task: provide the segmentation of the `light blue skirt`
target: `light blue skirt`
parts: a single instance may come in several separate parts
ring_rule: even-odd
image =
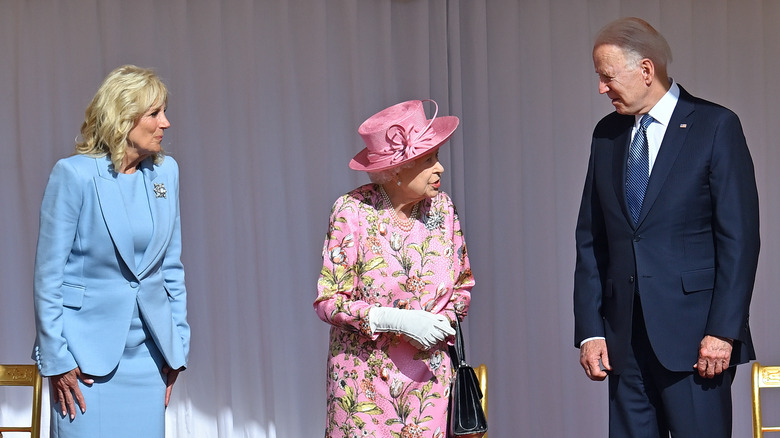
[[[51,418],[51,438],[99,438],[103,437],[120,438],[127,437],[162,438],[165,434],[165,411],[164,400],[166,387],[165,378],[161,371],[164,361],[161,354],[146,329],[136,308],[124,352],[116,369],[107,376],[94,377],[94,384],[88,386],[79,382],[86,404],[86,411],[83,415],[77,405],[75,419],[71,421],[69,416],[63,416],[59,403],[52,403]]]

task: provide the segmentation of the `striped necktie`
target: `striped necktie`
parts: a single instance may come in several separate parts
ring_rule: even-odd
[[[641,210],[645,193],[649,178],[649,154],[647,136],[646,132],[648,127],[654,120],[649,114],[645,114],[640,121],[640,126],[637,130],[630,146],[627,168],[626,187],[626,193],[627,201],[631,216],[635,224],[637,224]]]

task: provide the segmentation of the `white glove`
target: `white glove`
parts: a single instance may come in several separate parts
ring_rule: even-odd
[[[423,310],[401,309],[386,307],[372,307],[369,311],[369,321],[372,333],[381,332],[391,332],[403,334],[410,338],[410,342],[417,348],[426,350],[447,338],[447,336],[455,335],[455,331],[445,316],[428,312]]]

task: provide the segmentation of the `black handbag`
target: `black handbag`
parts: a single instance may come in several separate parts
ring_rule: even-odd
[[[451,437],[472,438],[481,438],[487,431],[488,427],[486,417],[481,405],[482,394],[478,380],[473,368],[465,362],[464,345],[460,324],[456,317],[456,324],[455,347],[449,347],[453,366],[454,378],[451,387],[449,405],[449,433]]]

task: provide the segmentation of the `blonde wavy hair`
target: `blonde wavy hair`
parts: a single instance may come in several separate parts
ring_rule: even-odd
[[[128,134],[148,110],[156,106],[167,106],[168,91],[165,85],[153,70],[130,65],[124,65],[112,71],[104,80],[85,112],[85,118],[81,128],[81,138],[76,141],[75,153],[97,157],[108,156],[115,170],[119,170],[126,151]],[[163,151],[155,155],[155,163],[159,164],[163,158]]]

